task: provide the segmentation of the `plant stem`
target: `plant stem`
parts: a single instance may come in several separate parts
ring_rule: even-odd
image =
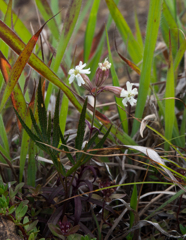
[[[90,132],[89,139],[90,140],[92,132],[93,126],[94,126],[94,122],[96,107],[96,103],[97,91],[97,87],[94,95],[94,106],[92,119]]]

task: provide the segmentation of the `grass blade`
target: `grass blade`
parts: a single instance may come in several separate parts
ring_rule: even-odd
[[[12,0],[9,0],[8,7],[7,5],[7,10],[4,18],[4,22],[7,26],[11,28],[12,20]],[[9,47],[1,40],[0,41],[0,48],[2,51],[6,59],[7,58],[8,58]]]
[[[35,187],[36,173],[36,162],[35,158],[36,154],[36,146],[33,140],[30,141],[29,150],[29,157],[28,161],[27,178],[27,184],[30,186]]]
[[[162,17],[163,21],[161,21],[161,25],[163,37],[166,44],[169,45],[169,31],[171,31],[171,36],[172,50],[173,58],[176,54],[178,49],[178,44],[181,43],[182,43],[183,39],[184,38],[182,33],[181,32],[178,28],[179,28],[176,22],[175,21],[174,17],[173,17],[169,8],[165,0],[163,0],[162,7]]]
[[[65,20],[60,38],[59,44],[57,48],[57,52],[55,60],[53,67],[54,72],[57,72],[64,54],[67,46],[68,44],[73,31],[78,18],[81,6],[82,0],[75,0],[73,1],[71,0],[65,19]]]
[[[91,48],[93,40],[96,24],[98,10],[99,8],[100,0],[94,0],[93,3],[91,11],[89,15],[89,17],[86,29],[84,43],[84,62],[86,63],[88,61],[91,50]]]
[[[87,102],[87,98],[86,98],[80,117],[78,125],[77,135],[75,141],[75,148],[81,150],[82,148],[83,141],[84,137],[85,129],[85,118],[86,114]],[[80,154],[77,154],[76,156],[76,160],[78,160],[78,156],[80,156]]]
[[[175,116],[175,99],[166,99],[165,102],[165,138],[169,140],[170,141],[172,137],[173,128],[174,124]],[[173,62],[172,51],[171,40],[169,37],[169,63],[167,75],[166,85],[165,98],[174,98],[175,94],[174,85],[174,71]],[[169,146],[167,142],[165,144],[165,150],[168,150]],[[169,35],[170,37],[170,34]]]
[[[143,46],[144,48],[143,43],[143,41],[140,28],[139,25],[138,17],[136,11],[135,12],[135,25],[136,35],[136,39],[138,43],[140,46],[140,47],[142,50],[143,52]]]
[[[122,126],[124,132],[127,133],[128,133],[128,123],[127,116],[126,112],[122,109],[120,109],[125,107],[123,106],[122,102],[122,99],[120,98],[115,97],[115,100],[117,104],[117,108],[120,118],[120,119]],[[120,86],[119,83],[119,81],[117,75],[115,71],[114,64],[111,53],[109,41],[108,36],[107,30],[106,29],[107,44],[109,55],[109,60],[111,64],[111,72],[112,76],[113,86]],[[119,106],[121,106],[121,108],[120,108]]]
[[[39,81],[38,90],[38,107],[37,105],[38,109],[39,123],[40,123],[41,131],[43,138],[44,141],[47,141],[48,137],[47,136],[47,114],[45,106],[43,97],[42,93],[41,80]]]
[[[29,59],[29,64],[44,77],[61,89],[66,95],[78,111],[81,112],[82,108],[81,104],[79,102],[73,94],[71,90],[62,82],[60,80],[54,72],[46,65],[34,54],[32,53]],[[23,49],[24,49],[25,45],[14,32],[10,29],[1,21],[0,22],[0,37],[18,54],[20,54]],[[127,134],[118,131],[118,127],[114,125],[113,126],[111,132],[124,144],[136,144]],[[111,123],[110,121],[105,121],[105,117],[101,115],[100,115],[98,111],[96,111],[96,117],[98,117],[99,121],[95,118],[95,123],[96,127],[100,128],[101,124],[98,122],[101,121],[108,129]],[[91,117],[87,112],[86,116],[87,120],[91,121]],[[103,132],[104,134],[107,130],[103,128]]]
[[[53,13],[48,2],[49,1],[43,0],[35,0],[35,1],[40,12],[42,16],[45,21],[45,22],[49,19],[53,17],[54,14]],[[54,17],[52,20],[48,22],[48,26],[52,34],[56,39],[57,40],[59,40],[59,34],[58,23],[57,25],[56,21]]]
[[[139,63],[142,59],[142,50],[140,47],[140,46],[135,39],[131,31],[131,30],[123,17],[121,13],[117,7],[113,0],[105,0],[110,12],[115,23],[123,39],[124,43],[127,43],[127,46],[129,54],[134,63]]]
[[[13,10],[12,13],[13,22],[17,22],[16,23],[14,27],[15,30],[20,37],[23,41],[24,43],[28,42],[31,37],[32,37],[31,34],[23,23],[18,17]],[[5,15],[7,10],[7,5],[4,0],[1,0],[0,9]]]
[[[160,22],[161,8],[161,0],[151,0],[150,3],[147,26],[146,35],[145,45],[143,59],[142,72],[141,70],[140,82],[138,98],[136,110],[135,115],[136,118],[141,118],[143,113],[149,88],[150,81],[151,75],[151,70],[153,58],[154,48],[155,50],[156,40],[158,35],[158,31]],[[140,124],[137,120],[134,120],[132,132],[132,137],[138,131]]]

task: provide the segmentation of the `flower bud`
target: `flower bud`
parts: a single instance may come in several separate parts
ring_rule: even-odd
[[[104,86],[103,92],[104,91],[108,91],[114,93],[116,97],[120,98],[122,96],[120,96],[122,89],[121,87],[109,86]]]
[[[99,66],[96,72],[96,76],[95,85],[98,87],[100,87],[105,81],[107,79],[109,75],[109,70],[111,66],[111,63],[108,62],[106,58],[104,62],[105,63],[99,63]]]
[[[85,83],[85,84],[82,85],[84,88],[90,92],[91,92],[92,88],[93,90],[93,85],[90,80],[88,76],[84,74],[81,74],[82,77]]]

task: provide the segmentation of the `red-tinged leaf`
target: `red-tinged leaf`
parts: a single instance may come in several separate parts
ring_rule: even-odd
[[[28,43],[22,52],[19,56],[10,73],[9,79],[6,86],[2,99],[0,106],[0,113],[14,88],[25,66],[35,46],[39,36],[42,30],[46,23],[36,32],[36,33],[29,41]]]
[[[139,75],[141,74],[141,70],[133,63],[131,61],[124,57],[119,53],[118,54],[123,61],[127,63],[128,66],[132,69]]]
[[[26,104],[25,100],[20,87],[18,82],[17,84],[14,89],[15,90],[11,93],[11,97],[12,103],[14,107],[17,111],[21,117],[22,118],[24,119],[27,107]],[[1,70],[6,83],[8,82],[8,79],[11,71],[11,67],[10,65],[0,50],[0,68]],[[20,132],[22,128],[22,127],[19,120],[18,121],[18,125]]]
[[[14,88],[22,72],[30,57],[38,39],[42,30],[47,23],[47,22],[51,20],[50,18],[32,37],[29,41],[24,49],[19,56],[11,71],[9,78],[9,80],[6,86],[2,99],[0,106],[0,112],[1,112],[12,91]],[[54,17],[56,16],[55,14]]]
[[[83,110],[81,105],[72,92],[74,92],[69,87],[65,85],[51,69],[47,67],[47,65],[42,62],[36,55],[32,53],[30,57],[28,62],[30,65],[32,67],[41,75],[47,79],[62,90],[78,111],[79,111]],[[25,45],[21,39],[9,28],[0,20],[0,38],[1,38],[19,55],[23,49],[24,49]],[[113,126],[111,131],[119,140],[125,144],[135,144],[135,143],[127,134],[119,132],[117,127]],[[89,117],[87,114],[86,118],[90,121],[91,121],[90,115]],[[100,119],[100,121],[105,125],[105,121]],[[96,126],[100,126],[99,122],[97,120]],[[105,126],[109,127],[109,124]]]
[[[91,50],[89,57],[89,61],[92,58],[96,51],[100,41],[105,28],[105,25],[103,25],[98,33],[93,39]],[[84,50],[82,50],[76,59],[75,64],[76,65],[80,62],[78,61],[83,61],[84,55]]]
[[[141,70],[132,62],[123,56],[119,53],[117,48],[116,41],[115,43],[115,47],[118,54],[122,60],[126,63],[127,63],[127,65],[139,75],[141,74]]]
[[[81,106],[72,93],[71,89],[70,89],[62,82],[61,81],[55,73],[45,64],[34,54],[32,53],[28,61],[28,62],[30,65],[32,67],[41,75],[47,79],[62,90],[67,96],[69,99],[71,101],[78,111],[81,111],[82,107]],[[24,49],[25,45],[21,39],[9,28],[0,20],[0,38],[1,38],[19,55],[22,51]]]

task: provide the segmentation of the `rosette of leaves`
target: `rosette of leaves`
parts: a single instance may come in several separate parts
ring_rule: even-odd
[[[25,130],[30,137],[36,144],[39,148],[46,152],[51,158],[58,172],[62,174],[65,177],[67,177],[74,173],[80,166],[84,164],[91,159],[91,155],[87,155],[83,153],[83,151],[86,152],[97,140],[98,142],[93,149],[98,149],[102,147],[110,131],[111,127],[107,130],[107,132],[100,141],[98,138],[99,131],[93,135],[93,136],[88,142],[83,150],[81,151],[84,137],[85,129],[85,120],[87,103],[87,99],[86,99],[80,116],[77,133],[77,136],[75,140],[75,148],[81,152],[76,153],[75,160],[66,144],[66,140],[63,135],[59,125],[59,105],[60,91],[57,97],[54,116],[53,123],[53,135],[51,139],[51,128],[52,124],[51,113],[47,118],[47,113],[43,98],[42,91],[41,81],[40,80],[38,88],[37,100],[38,102],[37,106],[39,122],[38,124],[36,120],[37,114],[36,110],[35,117],[30,108],[30,111],[32,122],[34,128],[33,132],[26,124],[15,109],[14,109],[19,120]],[[67,172],[63,165],[59,160],[59,152],[64,150],[68,158],[72,165],[72,166]],[[97,152],[96,151],[89,151],[89,154],[94,154]],[[60,140],[61,140],[64,145],[60,145]],[[59,145],[61,146],[58,148]]]

